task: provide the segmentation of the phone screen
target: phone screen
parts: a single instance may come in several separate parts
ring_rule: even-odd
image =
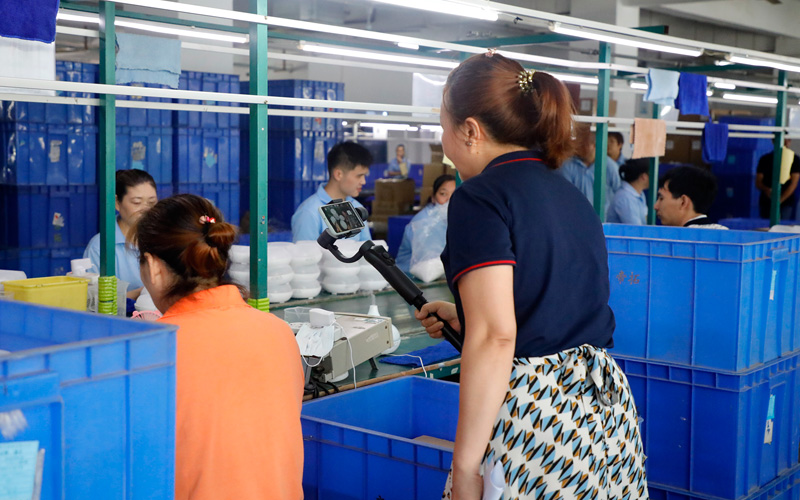
[[[348,201],[333,203],[321,206],[319,210],[327,226],[334,234],[338,236],[363,229],[365,226],[352,203]]]

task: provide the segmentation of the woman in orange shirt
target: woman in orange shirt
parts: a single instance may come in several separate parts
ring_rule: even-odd
[[[195,195],[178,195],[159,202],[140,219],[136,231],[142,279],[163,317],[160,321],[177,325],[177,390],[175,500],[265,500],[297,500],[302,498],[303,446],[300,419],[304,380],[298,346],[288,325],[271,314],[259,311],[246,304],[236,286],[229,284],[226,278],[229,251],[236,234],[233,226],[224,222],[220,213],[209,201]]]

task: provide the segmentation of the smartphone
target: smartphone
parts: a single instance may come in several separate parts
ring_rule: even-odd
[[[353,235],[364,229],[365,225],[358,212],[351,202],[338,200],[319,207],[319,211],[322,216],[329,231],[333,236],[342,237]]]

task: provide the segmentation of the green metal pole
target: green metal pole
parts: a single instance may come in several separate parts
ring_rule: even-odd
[[[250,304],[258,310],[269,311],[269,304],[267,282],[267,261],[268,257],[267,244],[268,221],[267,206],[268,180],[268,137],[267,122],[268,110],[266,104],[251,104],[249,117],[250,165],[250,250],[251,254],[250,271]],[[266,25],[253,23],[250,29],[250,92],[254,95],[268,95],[268,74],[267,65],[268,31]],[[259,15],[267,16],[267,0],[250,0],[250,11]]]
[[[607,174],[607,154],[608,122],[596,123],[596,142],[594,192],[594,208],[601,221],[605,221],[605,214]],[[599,79],[597,105],[597,117],[608,117],[609,111],[610,69],[600,69],[598,75]],[[610,45],[604,41],[599,43],[599,63],[610,63]]]
[[[781,188],[780,178],[782,154],[783,150],[785,135],[785,130],[775,133],[774,140],[773,171],[771,190],[771,199],[770,226],[780,224],[781,218],[780,208]],[[784,90],[778,92],[778,101],[776,110],[775,123],[776,127],[786,127],[787,101],[787,92]],[[785,88],[787,84],[787,78],[786,71],[782,70],[779,73],[779,85]]]
[[[654,157],[649,159],[649,187],[647,199],[648,210],[647,221],[649,225],[656,225],[656,213],[654,207],[657,197],[659,170],[659,157]],[[652,106],[652,116],[655,120],[660,118],[660,105],[653,103]]]
[[[115,270],[115,164],[116,95],[101,94],[99,113],[99,160],[98,165],[100,238],[100,268],[98,313],[117,315],[116,299],[117,301]],[[114,85],[115,81],[116,44],[115,35],[115,2],[101,1],[99,5],[100,29],[100,83]]]

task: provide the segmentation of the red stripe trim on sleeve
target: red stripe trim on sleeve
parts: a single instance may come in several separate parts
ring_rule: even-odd
[[[510,265],[515,266],[517,261],[509,260],[501,260],[499,261],[492,261],[479,264],[471,266],[465,269],[460,272],[453,278],[453,282],[455,282],[462,276],[468,272],[479,268],[497,265]]]

